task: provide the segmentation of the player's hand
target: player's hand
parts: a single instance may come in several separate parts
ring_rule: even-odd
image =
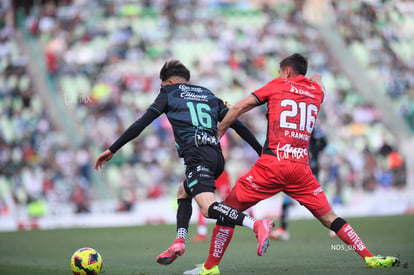
[[[103,169],[102,168],[102,166],[111,159],[112,159],[113,155],[113,153],[108,149],[104,151],[97,159],[94,166],[95,170]]]
[[[318,74],[314,74],[309,77],[309,80],[316,82],[321,88],[324,93],[326,93],[326,90],[324,84],[322,82],[322,76]]]
[[[309,80],[314,81],[318,83],[320,83],[322,78],[322,76],[318,74],[312,74],[309,78]]]

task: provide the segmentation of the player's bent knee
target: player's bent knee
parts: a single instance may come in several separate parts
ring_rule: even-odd
[[[181,183],[177,191],[177,199],[183,199],[190,198],[190,197],[185,190],[183,183]]]
[[[200,208],[200,211],[202,215],[206,218],[210,218],[208,212],[208,207],[207,209],[205,208]]]

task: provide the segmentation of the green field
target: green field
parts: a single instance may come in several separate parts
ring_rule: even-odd
[[[315,220],[305,220],[291,221],[290,225],[291,240],[285,242],[272,241],[267,253],[261,257],[256,256],[256,242],[254,233],[245,228],[238,228],[220,266],[221,274],[374,274],[414,274],[414,215],[405,216],[354,218],[347,219],[353,226],[370,250],[375,254],[399,256],[402,262],[401,267],[377,270],[369,269],[354,251],[334,250],[344,244],[338,239],[329,239],[328,230],[324,228]],[[169,266],[162,266],[154,262],[159,253],[166,249],[175,237],[175,225],[153,225],[138,227],[86,229],[53,230],[0,233],[0,275],[15,274],[71,274],[69,260],[73,252],[81,247],[89,246],[95,248],[101,253],[104,262],[102,274],[181,274],[185,270],[192,268],[196,264],[204,261],[208,252],[209,243],[193,243],[190,239],[195,233],[195,225],[191,225],[185,254]]]

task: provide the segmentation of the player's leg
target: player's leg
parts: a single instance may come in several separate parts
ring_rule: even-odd
[[[288,224],[288,209],[291,204],[291,199],[289,196],[285,195],[285,197],[283,201],[282,208],[281,223],[281,227],[285,230],[287,230]]]
[[[176,238],[182,238],[185,240],[188,232],[189,224],[191,218],[192,212],[192,198],[185,192],[184,188],[183,183],[181,183],[178,189],[177,193],[177,197],[178,207],[176,216],[177,224],[177,233]]]
[[[224,221],[230,224],[243,226],[253,230],[255,221],[256,220],[240,211],[232,207],[222,203],[216,201],[214,193],[210,192],[204,192],[197,194],[194,198],[199,206],[201,211],[203,215],[207,218]]]
[[[214,228],[213,228],[209,252],[207,259],[203,265],[197,268],[203,268],[207,270],[211,270],[217,267],[217,269],[221,260],[224,255],[227,248],[231,241],[234,231],[235,226],[231,224],[226,223],[218,219]],[[235,187],[230,193],[227,197],[224,203],[228,205],[228,204],[233,205],[237,207],[242,211],[250,207],[247,205],[245,206],[238,202],[235,189],[238,185],[237,182]],[[187,274],[193,274],[192,272]]]
[[[224,221],[224,219],[218,219],[214,228],[213,228],[208,257],[206,261],[202,264],[198,265],[193,269],[184,272],[184,274],[190,275],[195,274],[220,274],[219,268],[219,264],[227,248],[231,241],[234,232],[235,224],[231,224]]]
[[[339,238],[347,244],[349,248],[351,248],[359,254],[364,260],[369,267],[374,268],[380,268],[387,267],[398,266],[400,262],[398,258],[391,256],[385,256],[387,257],[373,255],[367,248],[361,239],[356,232],[349,223],[342,218],[337,216],[331,209],[329,212],[322,216],[317,218],[321,221],[321,223],[335,232]]]
[[[267,198],[279,192],[281,187],[265,192],[258,192],[257,190],[250,188],[246,188],[249,184],[249,180],[254,180],[255,184],[259,184],[266,179],[260,179],[260,178],[256,170],[259,170],[253,167],[246,175],[240,178],[224,201],[225,204],[242,211],[250,208],[258,202]],[[231,241],[234,230],[234,226],[230,226],[229,224],[221,223],[218,221],[212,233],[209,254],[207,259],[203,266],[199,266],[199,269],[204,268],[209,270],[218,267],[219,264],[228,246]],[[216,244],[220,244],[219,249],[215,249]],[[187,274],[193,274],[192,272]]]
[[[191,178],[189,186],[185,186],[187,193],[191,193],[198,204],[203,215],[208,218],[216,219],[218,223],[213,231],[213,234],[211,242],[211,248],[209,253],[213,254],[215,252],[214,247],[214,242],[219,241],[223,244],[224,251],[227,246],[232,235],[234,225],[246,226],[255,232],[259,243],[257,252],[259,256],[264,254],[269,244],[269,235],[274,222],[270,220],[256,220],[233,207],[216,201],[214,193],[214,180],[209,179],[206,177],[210,171],[203,168],[204,163],[197,166],[197,168],[190,172],[192,167],[188,166],[186,172]],[[210,269],[206,271],[204,264],[194,269],[187,272],[184,274],[198,274],[201,272],[208,274],[217,274],[219,266],[215,265]],[[222,173],[223,169],[216,169],[215,174],[219,174]],[[222,165],[219,164],[215,166],[224,168],[224,158]],[[205,158],[207,159],[217,159],[219,158]],[[226,238],[222,238],[225,234]]]
[[[207,147],[200,147],[198,153],[205,154],[203,159],[201,159],[196,164],[188,165],[186,169],[187,181],[184,187],[187,193],[191,195],[196,201],[204,217],[222,221],[229,224],[243,226],[248,228],[255,232],[259,243],[258,251],[257,252],[259,256],[263,255],[266,251],[269,244],[269,235],[270,231],[273,226],[273,221],[269,220],[256,220],[233,207],[216,201],[215,192],[215,181],[224,170],[224,158],[220,151]],[[192,162],[195,159],[191,158]]]
[[[290,196],[286,195],[285,194],[282,205],[281,218],[281,225],[273,231],[271,232],[270,237],[274,239],[281,240],[289,240],[290,236],[288,230],[288,212],[289,207],[291,204],[291,200]]]
[[[366,247],[360,238],[356,233],[352,227],[343,219],[339,217],[331,210],[322,216],[318,216],[319,212],[314,210],[312,212],[319,221],[326,227],[334,231],[342,241],[344,241],[348,246],[356,251],[362,258],[374,256]]]
[[[170,264],[174,261],[180,256],[184,254],[185,250],[185,240],[188,232],[189,222],[191,217],[192,211],[192,200],[187,194],[184,189],[183,184],[180,184],[179,188],[177,192],[177,198],[178,206],[176,219],[177,221],[177,225],[176,238],[173,244],[165,251],[158,256],[156,261],[162,265],[166,265]]]
[[[303,205],[326,227],[334,231],[341,240],[351,247],[364,259],[368,266],[373,268],[382,267],[391,267],[399,264],[399,259],[392,257],[378,257],[373,255],[367,248],[350,224],[346,222],[343,218],[338,217],[332,210],[324,193],[320,185],[312,175],[309,168],[308,174],[305,170],[302,178],[304,182],[296,184],[290,184],[285,192],[301,203]]]
[[[231,241],[234,231],[235,225],[229,224],[218,220],[214,228],[213,228],[208,257],[203,266],[205,269],[210,270],[218,266],[227,248]]]
[[[271,230],[273,226],[273,221],[269,220],[256,220],[235,208],[225,204],[215,201],[215,197],[213,193],[209,192],[204,192],[198,194],[194,197],[198,204],[202,212],[205,217],[214,219],[222,221],[229,224],[243,226],[248,228],[255,232],[259,243],[257,252],[259,256],[263,255],[266,251],[269,244],[269,235]]]
[[[201,211],[198,211],[197,226],[197,235],[192,238],[192,241],[196,242],[200,242],[205,241],[208,239],[207,232],[208,234],[208,230],[206,222],[206,218],[202,215]]]
[[[223,170],[219,177],[215,180],[215,184],[216,188],[215,192],[218,197],[223,199],[229,194],[231,189],[231,185],[229,173],[225,170]],[[197,221],[197,235],[193,237],[192,241],[197,242],[207,241],[208,239],[208,230],[206,222],[206,219],[201,212],[200,210],[199,213]]]

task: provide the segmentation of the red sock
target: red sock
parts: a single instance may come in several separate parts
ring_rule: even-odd
[[[216,225],[213,230],[212,235],[209,252],[209,255],[204,265],[206,269],[210,269],[214,266],[219,264],[233,236],[234,228],[227,227],[219,225]]]
[[[338,237],[356,251],[362,258],[375,256],[366,248],[366,246],[365,245],[359,237],[351,226],[347,223],[340,228],[340,230],[336,233]]]

